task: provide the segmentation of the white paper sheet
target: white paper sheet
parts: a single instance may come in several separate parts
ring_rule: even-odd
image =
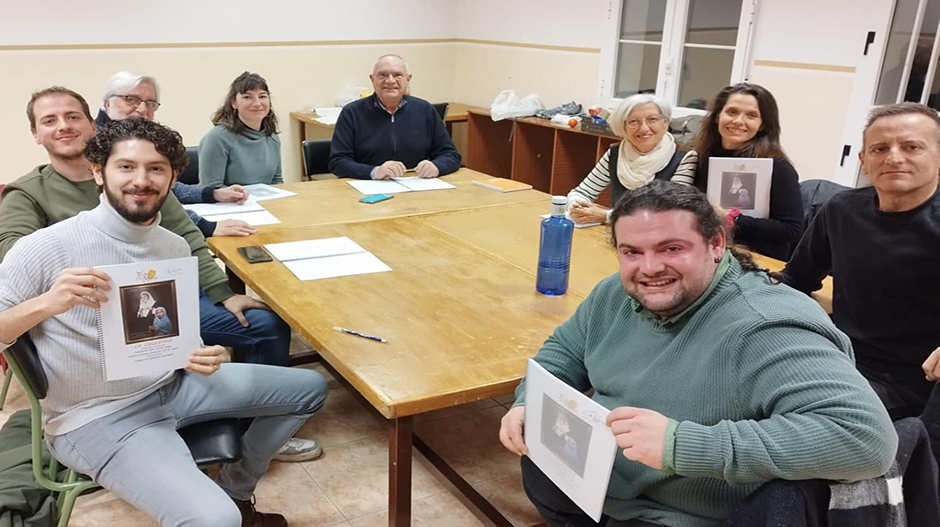
[[[727,210],[735,208],[739,209],[741,214],[757,218],[768,218],[770,207],[770,193],[773,169],[773,160],[768,158],[727,158],[711,157],[709,161],[709,170],[707,186],[707,195],[710,202]]]
[[[603,224],[599,222],[579,223],[573,220],[567,212],[566,214],[566,218],[573,221],[575,228],[583,228],[596,226]],[[540,216],[542,219],[546,219],[550,217],[550,214],[544,214]]]
[[[614,461],[619,449],[612,431],[606,425],[607,409],[558,379],[530,358],[527,363],[525,418],[525,441],[530,459],[575,503],[596,522],[600,520]]]
[[[210,221],[217,222],[223,220],[231,219],[240,220],[245,222],[252,226],[258,226],[276,224],[281,223],[279,219],[266,210],[258,211],[220,214],[216,214],[203,217]]]
[[[207,203],[183,205],[184,209],[191,210],[204,217],[221,214],[225,214],[251,212],[265,210],[263,206],[256,201],[250,199],[244,203],[240,205],[236,203]]]
[[[200,335],[198,262],[195,257],[99,267],[111,277],[111,290],[105,293],[109,301],[100,304],[101,325],[100,344],[103,353],[104,378],[109,381],[167,372],[184,367],[192,353],[201,345]]]
[[[356,253],[300,260],[288,261],[284,265],[295,274],[299,280],[304,281],[338,277],[391,271],[391,268],[369,252]]]
[[[364,195],[383,194],[391,194],[408,192],[412,191],[409,188],[402,185],[393,180],[352,180],[346,182],[351,186]]]
[[[282,262],[319,258],[357,253],[365,253],[365,249],[347,237],[337,237],[332,238],[268,244],[264,246],[273,257]]]
[[[412,191],[426,191],[452,189],[457,188],[453,185],[437,178],[422,178],[415,176],[411,177],[394,178],[393,181],[397,182]]]
[[[279,199],[298,195],[296,193],[265,184],[253,184],[243,186],[249,193],[249,199],[257,202],[267,200]]]

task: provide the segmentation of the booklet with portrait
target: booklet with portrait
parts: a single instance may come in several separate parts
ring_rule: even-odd
[[[98,267],[111,277],[111,290],[105,293],[108,300],[102,304],[100,309],[99,344],[101,348],[101,359],[105,380],[110,381],[170,371],[184,367],[193,351],[202,345],[200,335],[198,264],[196,256],[177,259]]]
[[[613,433],[606,423],[609,410],[560,380],[530,358],[527,363],[524,437],[529,457],[545,475],[591,518],[599,523],[601,517],[614,460],[619,450]]]
[[[709,168],[707,186],[707,195],[710,202],[727,210],[738,208],[741,214],[756,218],[768,218],[770,210],[770,196],[773,168],[773,158],[731,158],[711,157],[709,161]]]

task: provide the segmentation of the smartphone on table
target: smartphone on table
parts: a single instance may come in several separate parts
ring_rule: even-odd
[[[392,194],[376,194],[363,197],[359,201],[363,203],[372,204],[387,200],[392,198],[395,196]]]
[[[250,263],[269,262],[273,260],[272,256],[262,247],[257,245],[255,246],[250,246],[240,247],[236,250]]]

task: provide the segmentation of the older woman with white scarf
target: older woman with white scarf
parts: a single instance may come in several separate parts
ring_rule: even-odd
[[[614,205],[625,190],[632,190],[643,186],[655,179],[670,180],[683,163],[686,153],[677,151],[674,137],[667,132],[671,111],[670,105],[657,97],[647,94],[637,94],[624,99],[607,119],[614,134],[623,139],[620,143],[613,144],[583,181],[568,194],[568,211],[571,218],[578,223],[606,222],[611,211],[593,203],[598,196],[607,186],[611,185],[612,201]],[[684,168],[694,170],[694,161]]]

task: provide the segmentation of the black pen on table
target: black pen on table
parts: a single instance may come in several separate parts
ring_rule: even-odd
[[[336,331],[347,334],[352,335],[371,340],[384,343],[387,343],[387,340],[380,337],[370,335],[362,333],[352,330],[339,327],[332,328]]]

